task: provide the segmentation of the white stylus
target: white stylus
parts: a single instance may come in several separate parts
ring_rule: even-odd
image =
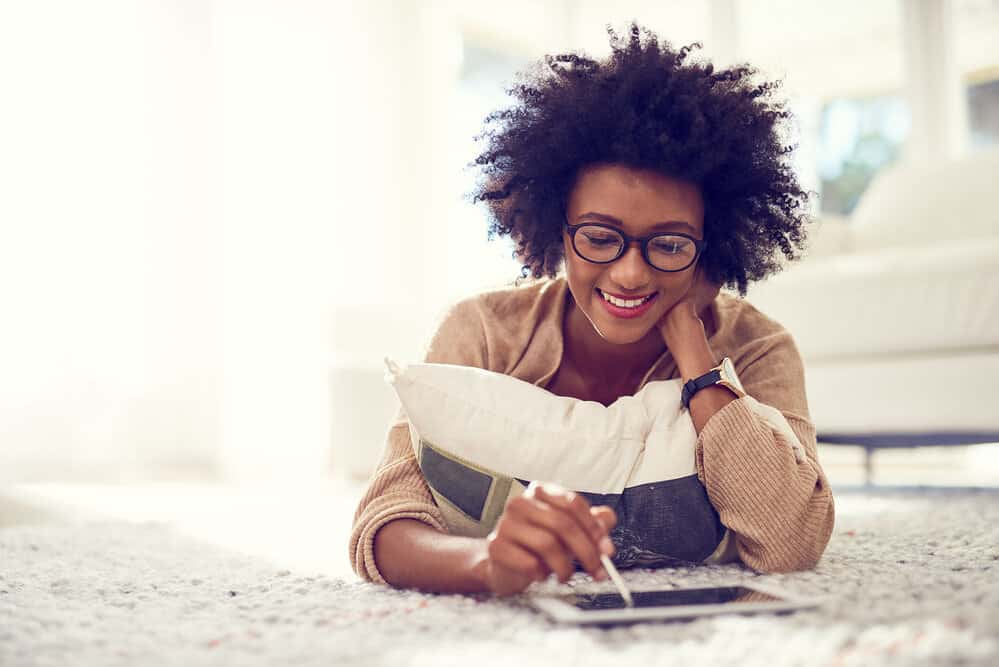
[[[601,554],[600,559],[606,571],[618,589],[628,608],[629,607],[634,607],[634,603],[632,597],[623,580],[610,558],[605,554]]]

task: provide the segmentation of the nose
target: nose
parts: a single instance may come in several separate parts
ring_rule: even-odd
[[[631,291],[638,290],[648,285],[651,279],[652,268],[646,262],[642,254],[639,242],[633,241],[625,250],[622,256],[612,263],[610,276],[613,282],[620,286],[622,290]]]

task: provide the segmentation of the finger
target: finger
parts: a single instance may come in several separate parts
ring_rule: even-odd
[[[596,560],[589,564],[585,556],[578,556],[579,552],[575,546],[570,545],[584,567],[593,576],[599,579],[603,570],[602,564],[598,561],[600,554],[612,555],[615,551],[614,543],[608,538],[608,533],[611,527],[616,524],[616,516],[612,517],[609,527],[605,527],[592,512],[589,502],[580,494],[570,491],[566,491],[556,486],[562,492],[556,496],[552,492],[552,485],[544,484],[539,489],[538,497],[552,505],[568,512],[579,522],[583,530],[588,533],[596,549]],[[586,552],[591,551],[586,546]]]
[[[556,485],[543,484],[536,490],[536,496],[545,502],[569,512],[586,532],[588,532],[594,542],[598,542],[606,533],[602,526],[590,512],[591,507],[588,501],[582,495],[572,491],[566,490]]]
[[[590,532],[578,522],[573,513],[565,508],[538,500],[531,510],[524,513],[524,518],[533,525],[557,537],[563,552],[578,559],[592,576],[597,577],[601,569],[599,539],[595,540]],[[587,510],[586,515],[587,521],[596,523]],[[561,573],[558,569],[552,568],[557,572]],[[567,573],[571,575],[571,570]]]
[[[559,484],[552,482],[532,481],[528,487],[525,495],[537,496],[539,494],[551,496],[557,496],[569,493],[569,489]]]
[[[605,536],[601,539],[600,546],[602,552],[609,556],[613,556],[616,552],[616,548],[608,533],[617,525],[617,519],[616,514],[613,509],[607,506],[599,506],[590,509],[594,516],[604,527],[606,531]]]
[[[601,524],[604,533],[608,533],[617,525],[618,521],[616,513],[610,506],[604,505],[591,507],[590,511],[594,518]]]
[[[703,262],[698,261],[695,267],[692,278],[692,286],[696,286],[700,284],[704,277]]]
[[[699,305],[697,302],[700,294],[702,283],[702,278],[701,265],[697,264],[688,286],[683,296],[678,303],[685,301],[693,304],[695,310]]]
[[[505,538],[500,538],[497,534],[490,537],[488,549],[490,558],[502,568],[509,571],[535,581],[541,581],[548,577],[551,571],[542,560],[515,542]]]
[[[513,510],[514,521],[506,521],[499,531],[500,538],[514,543],[541,560],[559,579],[563,583],[571,577],[573,569],[566,546],[555,532],[531,519],[540,512],[536,508],[532,510]]]

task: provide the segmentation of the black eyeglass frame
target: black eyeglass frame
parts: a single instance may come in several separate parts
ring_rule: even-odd
[[[566,220],[564,226],[568,230],[573,251],[583,260],[595,264],[608,264],[618,260],[634,242],[639,243],[642,255],[646,263],[655,270],[663,272],[679,272],[687,270],[696,263],[708,243],[684,233],[678,232],[657,232],[641,237],[631,236],[618,228],[607,224],[596,222],[585,222],[573,225]],[[651,240],[663,236],[677,236],[685,238],[693,243],[696,251],[690,263],[679,269],[663,269],[656,266],[649,260],[648,247]],[[576,233],[578,229],[584,227],[600,227],[615,232],[623,238],[624,242],[615,256],[611,259],[603,261],[596,261],[583,256],[576,246]]]

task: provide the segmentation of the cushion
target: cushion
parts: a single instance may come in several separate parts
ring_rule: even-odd
[[[999,174],[999,149],[994,148],[974,152],[964,157],[923,164],[911,164],[904,161],[880,171],[860,200],[852,216],[855,252],[872,252],[879,248],[937,245],[941,240],[994,238],[999,225],[999,215],[993,203],[996,179]]]
[[[680,405],[681,380],[651,381],[633,396],[621,397],[610,406],[557,395],[518,378],[473,367],[425,363],[400,365],[387,358],[387,379],[393,386],[408,418],[413,452],[452,534],[484,537],[494,528],[508,501],[521,494],[532,481],[552,482],[582,494],[593,505],[608,505],[615,509],[619,522],[610,535],[618,548],[613,560],[618,567],[649,566],[707,561],[720,562],[733,558],[732,537],[721,523],[697,474],[694,455],[697,437],[688,411]],[[747,404],[796,445],[796,438],[780,412],[746,397]],[[795,454],[804,457],[799,443]]]
[[[950,356],[958,352],[999,347],[999,237],[991,239],[945,240],[918,248],[888,248],[872,253],[856,253],[807,262],[750,287],[749,302],[793,332],[795,341],[808,366],[818,361],[845,360],[852,364],[856,359],[877,360],[901,355]]]

